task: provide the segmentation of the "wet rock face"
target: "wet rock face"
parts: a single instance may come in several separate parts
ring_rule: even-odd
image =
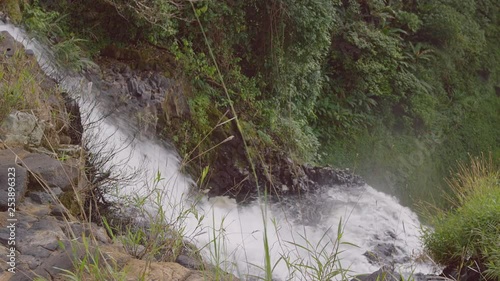
[[[261,163],[256,163],[256,172],[258,179],[258,184],[261,189],[267,188],[268,194],[275,195],[294,195],[307,192],[313,192],[324,186],[332,186],[336,185],[351,186],[356,186],[363,185],[364,181],[359,176],[355,175],[347,169],[344,170],[327,167],[315,167],[308,165],[298,165],[289,158],[285,156],[280,158],[264,154],[263,156],[265,163],[277,163],[271,167]],[[244,150],[244,145],[240,137],[234,137],[232,140],[220,146],[214,162],[210,166],[213,170],[209,183],[209,196],[228,195],[234,197],[240,202],[255,197],[257,193],[255,180],[251,172]]]
[[[378,265],[384,265],[397,263],[401,264],[409,261],[409,257],[397,257],[402,253],[402,249],[392,243],[379,243],[375,245],[371,251],[368,251],[363,254],[368,260],[371,264]]]
[[[136,128],[141,134],[145,134],[154,137],[168,127],[174,119],[189,118],[190,114],[187,98],[186,90],[181,82],[167,78],[159,72],[154,71],[132,70],[128,65],[118,61],[113,60],[111,61],[103,59],[101,69],[96,72],[91,73],[87,73],[87,77],[101,92],[100,96],[104,98],[106,114],[112,115],[116,114],[120,114],[119,119],[128,119],[130,125]]]
[[[363,180],[360,176],[354,174],[348,169],[339,169],[328,167],[322,167],[304,166],[304,171],[309,179],[316,184],[321,186],[330,185],[338,185],[357,186],[365,184]]]

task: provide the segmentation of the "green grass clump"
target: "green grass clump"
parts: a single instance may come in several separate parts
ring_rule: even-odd
[[[49,46],[58,62],[73,70],[81,70],[86,68],[96,66],[93,62],[87,59],[87,53],[82,46],[87,42],[81,38],[76,38],[74,33],[70,30],[68,22],[67,15],[54,11],[47,11],[41,7],[38,1],[34,1],[31,5],[26,5],[23,14],[23,23],[29,32],[34,34],[38,39]]]
[[[42,86],[43,77],[35,60],[27,56],[19,48],[12,57],[0,56],[0,122],[14,110],[34,111],[37,116],[42,118],[50,116],[48,108],[44,101],[50,93],[48,89],[43,89]],[[0,41],[5,39],[0,37]]]
[[[1,1],[4,3],[0,3],[2,7],[1,7],[10,17],[13,23],[17,23],[21,22],[22,18],[22,12],[21,14],[20,4],[18,0],[7,0],[5,1]]]
[[[460,269],[468,266],[479,270],[484,279],[500,280],[500,171],[493,166],[490,156],[490,160],[474,159],[469,168],[461,165],[456,177],[448,182],[453,192],[446,197],[454,207],[451,211],[435,209],[430,217],[434,227],[434,231],[427,230],[423,235],[424,245],[436,262],[445,265],[451,265]]]

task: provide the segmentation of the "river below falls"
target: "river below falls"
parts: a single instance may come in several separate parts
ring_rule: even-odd
[[[205,259],[244,279],[250,276],[262,277],[265,257],[264,237],[267,237],[274,279],[279,280],[309,280],[310,276],[304,266],[305,272],[294,271],[290,264],[304,264],[314,266],[318,261],[324,264],[337,258],[332,268],[350,269],[350,275],[376,271],[384,264],[394,264],[396,272],[408,274],[413,272],[432,273],[437,269],[424,256],[420,239],[421,225],[417,216],[412,210],[399,204],[397,199],[367,185],[355,187],[330,186],[313,193],[286,197],[271,202],[261,199],[239,206],[235,200],[225,197],[200,197],[192,192],[196,182],[179,172],[181,161],[175,150],[164,142],[137,134],[138,128],[130,125],[126,115],[106,115],[106,105],[96,101],[100,91],[82,76],[68,74],[57,66],[50,57],[50,51],[36,40],[32,40],[20,29],[8,24],[0,24],[0,31],[7,31],[27,48],[33,50],[40,65],[47,75],[59,82],[61,88],[78,98],[84,121],[91,124],[84,133],[84,138],[100,153],[111,156],[107,164],[113,166],[118,176],[136,175],[133,180],[124,182],[117,187],[115,195],[131,199],[153,193],[162,197],[151,196],[151,206],[163,204],[167,219],[175,220],[195,203],[195,212],[189,212],[182,221],[183,233],[201,249]],[[370,261],[367,256],[371,252],[378,256]]]

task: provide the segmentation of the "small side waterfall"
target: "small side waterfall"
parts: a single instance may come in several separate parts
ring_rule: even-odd
[[[186,228],[194,232],[196,228],[204,230],[194,240],[203,250],[206,258],[246,280],[248,275],[261,276],[265,254],[263,236],[266,223],[271,259],[276,265],[272,274],[278,280],[308,280],[307,274],[294,273],[285,261],[299,263],[315,262],[315,258],[324,263],[336,255],[344,268],[348,268],[353,273],[368,273],[378,270],[382,264],[393,263],[397,272],[419,272],[428,273],[433,271],[431,264],[418,262],[422,252],[422,246],[419,240],[420,223],[416,214],[398,203],[397,199],[365,185],[356,187],[330,186],[316,192],[298,197],[290,197],[263,205],[257,201],[241,207],[232,199],[224,197],[208,198],[204,197],[197,201],[196,209],[206,217],[201,222],[194,217],[185,219]],[[175,216],[183,206],[190,205],[194,201],[190,193],[190,187],[196,183],[179,172],[180,159],[176,152],[158,140],[136,136],[137,128],[129,124],[126,116],[107,116],[105,103],[95,103],[100,91],[81,75],[67,75],[51,58],[49,50],[35,40],[31,39],[20,29],[8,24],[0,24],[0,31],[7,31],[27,48],[33,50],[38,62],[47,75],[56,80],[64,90],[78,98],[79,104],[87,122],[96,122],[85,133],[85,137],[100,146],[99,153],[114,153],[109,165],[120,167],[119,172],[125,176],[140,171],[135,181],[125,183],[117,188],[121,196],[134,196],[144,194],[154,188],[161,189],[168,216]],[[157,187],[152,184],[158,175],[163,179]],[[214,238],[218,241],[217,248],[211,242]],[[355,244],[338,244],[338,240]],[[344,233],[339,237],[339,229]]]

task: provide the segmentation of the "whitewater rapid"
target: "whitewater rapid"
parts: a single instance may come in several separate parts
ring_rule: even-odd
[[[159,191],[168,219],[174,219],[194,204],[199,216],[192,214],[182,221],[192,242],[202,249],[202,253],[207,260],[244,279],[254,276],[263,277],[265,254],[263,237],[267,236],[274,278],[278,280],[311,280],[308,272],[295,271],[288,265],[312,262],[311,251],[320,252],[319,260],[325,262],[337,252],[340,264],[334,263],[334,267],[340,266],[351,271],[351,275],[376,271],[382,265],[370,263],[364,254],[381,247],[392,251],[389,262],[394,263],[396,272],[413,272],[432,273],[435,269],[428,263],[419,263],[423,254],[420,239],[420,223],[417,215],[408,208],[401,206],[396,198],[378,191],[367,185],[355,187],[330,186],[313,193],[295,197],[288,197],[276,202],[260,200],[241,206],[233,199],[225,197],[196,197],[191,192],[196,185],[195,181],[179,172],[182,160],[165,142],[140,136],[138,129],[119,116],[108,116],[106,104],[96,102],[99,90],[82,76],[70,75],[60,69],[50,56],[50,50],[28,36],[19,28],[6,24],[0,24],[0,31],[7,31],[27,49],[33,50],[38,62],[47,75],[59,82],[61,88],[77,97],[85,122],[94,124],[84,132],[84,139],[90,142],[90,147],[99,148],[99,152],[113,156],[107,164],[122,176],[136,174],[135,180],[117,186],[116,194],[123,197],[135,198]],[[337,249],[340,222],[342,235],[340,242],[344,242]],[[154,184],[159,175],[161,180]],[[200,213],[205,218],[200,221]],[[151,196],[152,204],[156,197]],[[209,243],[215,239],[217,244]],[[263,233],[266,225],[267,234]]]

